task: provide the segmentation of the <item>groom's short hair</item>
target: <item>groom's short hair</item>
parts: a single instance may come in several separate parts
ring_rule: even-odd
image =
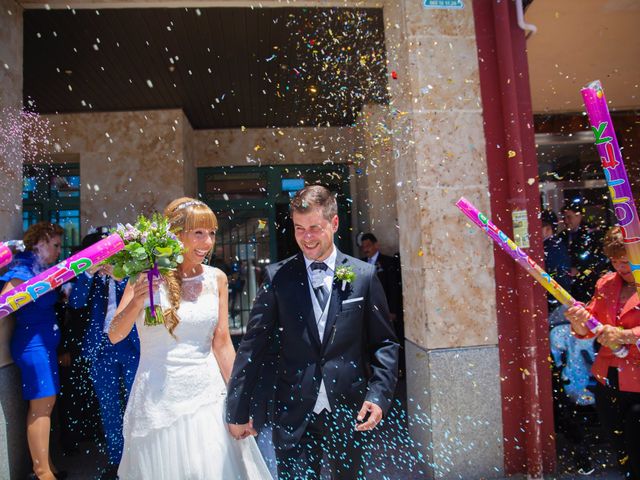
[[[312,208],[321,208],[323,213],[324,218],[330,221],[337,213],[337,203],[335,194],[325,187],[321,185],[309,185],[295,193],[290,203],[290,212],[293,216],[293,212],[306,213]]]

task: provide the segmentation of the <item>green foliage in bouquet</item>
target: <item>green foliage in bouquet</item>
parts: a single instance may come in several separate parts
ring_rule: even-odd
[[[153,274],[164,273],[171,269],[175,269],[183,260],[183,253],[184,247],[175,234],[170,231],[170,226],[166,218],[156,213],[149,219],[140,215],[135,225],[125,224],[127,225],[118,224],[115,231],[123,240],[125,248],[105,261],[114,266],[114,276],[121,278],[128,277],[134,283],[140,274],[149,272]],[[145,311],[145,325],[151,325],[164,324],[161,309],[156,306],[154,319],[148,306]]]

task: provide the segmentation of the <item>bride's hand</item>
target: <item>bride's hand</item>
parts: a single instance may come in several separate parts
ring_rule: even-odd
[[[145,275],[140,275],[137,279],[133,286],[133,297],[131,301],[133,303],[141,308],[145,307],[144,306],[145,300],[149,298],[149,284],[148,280]],[[158,289],[161,280],[156,278],[153,282],[153,290],[155,293]]]

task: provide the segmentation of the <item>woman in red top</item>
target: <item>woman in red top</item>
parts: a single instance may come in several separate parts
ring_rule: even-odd
[[[627,478],[640,480],[640,352],[635,345],[640,338],[640,302],[625,249],[622,233],[619,227],[612,227],[604,238],[604,252],[610,260],[615,272],[608,273],[598,280],[595,293],[586,309],[604,325],[596,340],[602,345],[592,368],[592,373],[598,381],[595,391],[596,407],[601,422],[615,449],[621,464],[627,471]],[[588,338],[594,336],[584,324],[590,316],[580,307],[572,307],[566,311],[565,316],[571,323],[574,334],[579,338]],[[624,344],[630,350],[626,358],[617,358],[611,349]]]

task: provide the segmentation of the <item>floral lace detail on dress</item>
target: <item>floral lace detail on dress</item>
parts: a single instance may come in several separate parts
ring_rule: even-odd
[[[226,388],[212,351],[212,341],[218,321],[218,309],[219,301],[215,267],[204,266],[203,274],[182,280],[182,299],[178,312],[180,321],[174,331],[175,338],[170,335],[167,329],[156,326],[145,326],[142,315],[137,322],[141,349],[140,362],[125,415],[124,429],[136,436],[141,436],[154,429],[166,427],[182,415],[194,413],[204,405],[224,401]],[[160,287],[161,306],[166,307],[169,303],[165,284]]]
[[[206,290],[211,290],[211,286],[210,282],[204,282],[205,275],[204,272],[198,276],[182,279],[182,289],[181,294],[184,301],[192,303],[197,301],[199,296]],[[215,283],[215,274],[213,280]],[[210,291],[205,293],[211,293]]]

